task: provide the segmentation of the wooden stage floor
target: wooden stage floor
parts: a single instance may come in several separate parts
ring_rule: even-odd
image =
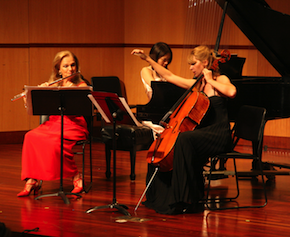
[[[289,236],[290,230],[290,176],[277,175],[275,180],[267,183],[268,205],[263,208],[215,211],[206,210],[197,214],[184,214],[171,216],[158,214],[142,205],[134,212],[135,207],[145,187],[145,180],[147,165],[145,158],[146,151],[138,152],[136,163],[136,179],[133,183],[129,177],[130,171],[129,152],[117,152],[117,189],[116,195],[118,203],[128,206],[131,216],[128,220],[117,209],[105,208],[88,214],[84,212],[92,207],[105,205],[113,203],[113,179],[107,180],[105,176],[105,160],[104,147],[102,143],[94,142],[93,147],[93,188],[87,193],[82,195],[82,199],[70,198],[70,204],[65,204],[60,197],[46,197],[35,201],[33,196],[19,198],[15,195],[24,188],[24,182],[20,180],[21,166],[21,144],[0,145],[0,159],[1,163],[0,182],[0,222],[4,224],[13,232],[11,236],[27,236],[18,234],[26,230],[39,228],[39,232],[30,232],[31,234],[47,236],[75,237],[82,236],[134,236],[138,237],[165,236],[262,236]],[[263,199],[260,176],[257,181],[246,179],[240,180],[241,193],[235,205],[262,203]],[[212,185],[215,190],[216,195],[230,195],[234,189],[234,178],[224,179],[215,181]],[[290,151],[269,149],[263,155],[263,161],[272,160],[290,163]],[[43,185],[42,194],[57,193],[59,189],[59,181],[46,181]],[[64,191],[69,192],[73,188],[71,179],[64,179]],[[238,164],[244,169],[251,169],[251,163],[242,161]],[[78,166],[81,170],[81,156],[75,156]],[[240,149],[248,149],[246,146]],[[88,174],[85,178],[88,182]]]

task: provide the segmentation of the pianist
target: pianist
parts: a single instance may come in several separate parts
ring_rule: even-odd
[[[157,42],[159,43],[154,44],[151,49],[149,55],[152,59],[160,65],[166,68],[171,63],[172,59],[172,52],[170,48],[166,43],[162,42]],[[152,94],[151,81],[165,81],[165,79],[156,72],[152,66],[153,65],[148,65],[150,66],[144,67],[142,68],[141,73],[141,79],[143,83],[148,99],[151,100]]]
[[[168,172],[158,172],[154,180],[147,191],[145,205],[159,213],[166,214],[177,214],[191,212],[198,212],[203,210],[203,205],[198,202],[203,198],[204,194],[203,166],[207,163],[208,158],[222,152],[226,152],[230,150],[231,144],[230,128],[228,119],[226,103],[228,98],[233,98],[236,94],[236,88],[225,75],[219,75],[218,68],[214,71],[209,70],[216,57],[213,51],[206,46],[199,46],[194,48],[188,58],[189,68],[193,73],[195,78],[203,74],[203,78],[197,86],[198,90],[202,91],[209,97],[210,105],[200,125],[194,131],[187,131],[180,133],[176,141],[174,151],[173,170]],[[141,50],[135,49],[131,54],[139,56],[150,64],[158,74],[167,81],[183,88],[190,88],[196,80],[194,79],[186,79],[173,74],[168,70],[157,63]],[[148,164],[147,184],[156,168]]]

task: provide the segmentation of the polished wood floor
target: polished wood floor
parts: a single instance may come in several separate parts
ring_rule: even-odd
[[[142,205],[134,212],[135,207],[145,187],[146,163],[146,151],[138,152],[136,164],[136,182],[131,182],[129,177],[130,171],[129,152],[117,152],[117,190],[116,195],[118,203],[126,205],[132,217],[127,218],[116,209],[107,208],[95,211],[88,214],[84,211],[96,206],[101,206],[113,203],[113,186],[112,179],[107,180],[105,176],[105,160],[104,147],[102,143],[94,142],[93,147],[93,187],[88,193],[82,194],[82,198],[78,199],[70,197],[70,204],[65,204],[60,197],[48,197],[37,200],[32,196],[21,198],[16,197],[17,193],[23,189],[24,183],[20,180],[21,164],[21,144],[0,145],[0,159],[1,163],[0,182],[0,222],[4,223],[12,232],[19,233],[39,227],[39,232],[30,232],[38,235],[71,237],[86,236],[134,236],[138,237],[157,236],[277,236],[289,236],[290,230],[290,176],[276,176],[276,180],[267,182],[268,204],[265,208],[215,211],[206,210],[197,214],[184,214],[171,216],[158,214]],[[246,179],[240,180],[241,193],[235,205],[263,203],[263,198],[261,186],[261,176],[258,180]],[[212,184],[216,195],[230,195],[234,189],[233,177],[216,181]],[[290,163],[290,151],[274,149],[268,149],[263,155],[263,160],[272,160]],[[42,194],[57,193],[59,189],[59,181],[46,181],[43,185]],[[64,184],[64,191],[72,191],[72,181],[65,179]],[[239,163],[240,167],[250,169],[251,165],[248,161]],[[81,156],[75,158],[79,167],[81,168]],[[240,149],[248,149],[246,146]],[[87,182],[89,179],[86,174]]]

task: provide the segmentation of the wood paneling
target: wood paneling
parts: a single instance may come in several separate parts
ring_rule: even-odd
[[[23,86],[29,84],[29,57],[27,49],[4,48],[0,48],[0,61],[1,59],[0,68],[1,73],[0,102],[0,114],[1,112],[0,121],[0,131],[12,131],[27,130],[29,123],[24,106],[22,101],[11,102],[11,99],[17,94],[23,92]]]
[[[141,104],[148,103],[140,77],[140,69],[147,64],[136,57],[130,55],[130,51],[135,47],[147,45],[144,49],[147,53],[153,44],[159,41],[164,41],[171,45],[173,50],[173,61],[169,68],[175,73],[188,78],[192,77],[185,60],[190,50],[189,45],[205,44],[214,45],[216,39],[222,11],[215,1],[143,0],[137,1],[133,0],[119,1],[111,0],[103,1],[99,0],[77,1],[72,2],[68,0],[58,1],[19,0],[0,1],[0,66],[2,70],[0,103],[1,103],[0,131],[18,131],[30,129],[38,125],[38,118],[27,116],[21,101],[10,102],[11,98],[22,91],[23,85],[36,85],[47,80],[50,73],[52,60],[56,52],[66,49],[73,51],[80,60],[82,74],[88,79],[94,76],[101,76],[115,75],[125,82],[127,88],[128,102],[132,104]],[[222,48],[230,48],[232,53],[236,53],[242,57],[247,57],[242,74],[248,76],[280,76],[277,72],[269,63],[255,48],[234,23],[226,17],[220,44]],[[283,121],[273,121],[267,124],[265,134],[273,136],[290,136],[290,119],[283,119]],[[278,1],[268,0],[268,4],[274,9],[285,13],[290,14],[290,6],[289,1],[285,0]],[[196,5],[188,5],[188,3],[196,3]]]
[[[28,17],[29,13],[28,8],[28,4],[29,0],[11,0],[7,1],[5,0],[0,2],[0,44],[5,43],[29,43],[28,36],[28,30],[29,26]]]
[[[75,4],[68,0],[60,1],[12,1],[1,1],[0,27],[0,43],[3,45],[0,48],[0,66],[2,74],[1,81],[2,82],[0,100],[1,106],[0,131],[19,131],[32,129],[38,125],[38,116],[28,116],[24,108],[21,100],[12,103],[10,100],[14,95],[21,93],[24,85],[37,85],[45,81],[49,78],[52,68],[52,60],[57,52],[63,50],[70,50],[76,54],[80,61],[82,75],[89,80],[93,76],[106,76],[115,75],[124,81],[124,70],[123,47],[119,46],[124,44],[124,15],[123,2],[111,0],[105,1],[79,1]]]
[[[148,0],[126,0],[124,9],[125,41],[127,43],[153,44],[159,41],[164,41],[170,44],[178,44],[182,43],[185,32],[185,27],[188,1],[168,0],[160,0],[156,1],[152,0],[146,1]]]
[[[104,1],[97,1],[93,0],[85,1],[78,1],[64,0],[60,1],[56,0],[46,1],[41,1],[35,0],[29,2],[29,20],[30,24],[29,29],[29,37],[31,43],[123,43],[124,37],[124,16],[123,1],[108,0]]]

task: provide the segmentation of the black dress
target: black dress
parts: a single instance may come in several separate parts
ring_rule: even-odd
[[[210,100],[210,106],[201,124],[192,131],[180,133],[177,139],[174,150],[173,170],[168,172],[158,172],[146,193],[146,200],[143,204],[159,213],[166,214],[179,214],[186,208],[190,207],[193,212],[197,211],[198,203],[204,196],[204,190],[203,167],[207,162],[208,158],[220,153],[229,151],[231,147],[230,125],[229,125],[227,109],[227,99],[219,96],[213,96],[209,98]],[[146,183],[148,183],[156,167],[149,164]]]

